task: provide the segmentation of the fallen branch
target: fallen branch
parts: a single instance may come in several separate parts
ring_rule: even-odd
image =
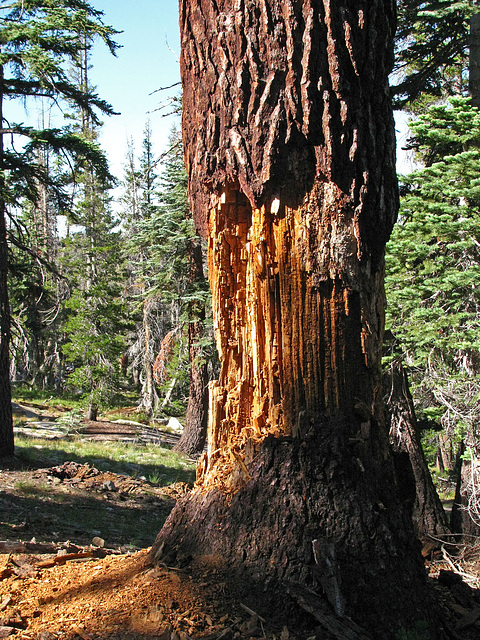
[[[293,582],[287,583],[287,591],[305,611],[312,615],[320,624],[326,630],[333,635],[336,640],[371,640],[370,636],[354,622],[345,616],[338,618],[329,613],[325,601],[318,594],[299,583]]]
[[[259,620],[264,623],[266,623],[266,620],[257,613],[251,609],[247,606],[242,603],[239,603],[240,607],[242,608],[248,613],[252,616],[257,618]]]
[[[27,552],[48,553],[56,553],[61,547],[53,543],[20,542],[12,541],[0,541],[0,554],[5,553],[23,553]],[[73,547],[76,551],[81,549],[78,547]],[[72,546],[68,547],[72,548]]]
[[[52,559],[37,563],[36,567],[43,568],[47,568],[59,565],[65,564],[69,561],[83,559],[88,559],[96,557],[92,551],[86,551],[88,552],[69,553],[71,554],[59,555]]]

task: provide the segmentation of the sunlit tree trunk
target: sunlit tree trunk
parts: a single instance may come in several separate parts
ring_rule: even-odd
[[[197,224],[209,241],[209,276],[212,289],[215,332],[221,364],[220,378],[211,385],[208,450],[198,465],[196,490],[174,510],[151,551],[156,561],[171,563],[206,559],[223,569],[254,606],[290,622],[308,611],[325,630],[339,623],[345,636],[389,638],[425,619],[436,638],[434,615],[429,605],[422,564],[407,511],[402,508],[383,414],[380,361],[383,332],[383,250],[396,216],[395,142],[387,79],[391,67],[395,6],[391,0],[347,1],[242,0],[234,3],[194,0],[180,3],[182,40],[183,130],[191,200]]]

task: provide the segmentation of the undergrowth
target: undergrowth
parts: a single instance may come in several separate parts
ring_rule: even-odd
[[[16,445],[16,457],[26,463],[36,467],[49,467],[59,465],[69,460],[92,465],[102,471],[109,471],[134,477],[143,477],[150,482],[164,486],[179,481],[191,483],[194,479],[194,465],[186,461],[184,457],[167,448],[156,445],[143,445],[131,443],[87,441],[81,438],[50,440],[36,439],[18,434],[15,441]]]

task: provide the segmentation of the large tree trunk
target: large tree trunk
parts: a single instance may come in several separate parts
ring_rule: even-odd
[[[454,503],[452,507],[451,518],[451,526],[453,531],[463,537],[466,544],[470,543],[476,538],[480,537],[480,494],[479,490],[480,482],[480,460],[477,454],[473,448],[466,447],[464,442],[462,442],[457,455],[456,472],[457,479]]]
[[[0,458],[14,456],[14,445],[13,422],[11,400],[10,363],[9,351],[10,345],[10,310],[7,281],[8,277],[8,250],[5,220],[5,207],[0,195]]]
[[[470,31],[469,54],[469,91],[471,98],[472,105],[480,109],[480,13],[475,13],[470,20]]]
[[[434,485],[421,445],[417,429],[417,424],[413,402],[409,389],[407,374],[403,368],[401,362],[394,361],[385,377],[385,390],[388,397],[387,404],[387,409],[390,419],[390,436],[393,448],[396,453],[399,467],[399,477],[405,483],[404,499],[411,502],[412,520],[417,537],[426,543],[431,536],[439,538],[447,536],[451,533],[448,526],[446,515]],[[412,496],[408,496],[408,477],[412,476],[413,486]]]
[[[11,333],[11,325],[8,289],[8,248],[6,226],[6,210],[5,197],[6,189],[3,162],[4,153],[3,132],[0,136],[0,458],[14,455],[14,442],[12,408],[11,403],[10,358],[9,354]],[[0,125],[3,129],[4,124],[3,117],[3,67],[0,65]]]
[[[208,365],[204,356],[201,341],[205,334],[205,301],[194,300],[189,306],[189,326],[188,330],[190,375],[189,394],[185,425],[181,438],[174,448],[193,457],[203,452],[207,436],[208,412]],[[203,253],[201,243],[196,239],[191,239],[189,250],[190,274],[189,279],[193,294],[195,287],[203,288],[205,280],[203,269]]]
[[[215,330],[221,365],[219,380],[212,384],[207,454],[199,461],[196,490],[175,508],[151,551],[156,562],[205,561],[227,569],[229,578],[261,609],[262,603],[280,616],[293,616],[299,606],[309,611],[326,630],[338,623],[346,629],[351,617],[373,637],[390,638],[422,621],[440,639],[424,578],[423,565],[407,512],[402,508],[383,414],[380,361],[383,327],[383,250],[396,215],[395,139],[386,77],[391,67],[394,1],[245,0],[234,3],[210,0],[181,1],[184,139],[191,197],[198,226],[207,234]],[[355,635],[335,637],[365,637],[357,628]]]

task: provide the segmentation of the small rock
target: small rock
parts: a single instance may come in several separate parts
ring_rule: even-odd
[[[6,638],[12,634],[15,630],[13,627],[5,626],[0,626],[0,638]]]
[[[109,480],[103,483],[103,488],[108,491],[115,491],[116,489],[116,487],[113,481]]]
[[[100,537],[96,536],[92,539],[92,545],[99,548],[103,548],[105,545],[105,540]]]
[[[167,427],[171,429],[176,432],[180,433],[183,432],[183,427],[181,423],[175,417],[171,417],[168,422]]]

